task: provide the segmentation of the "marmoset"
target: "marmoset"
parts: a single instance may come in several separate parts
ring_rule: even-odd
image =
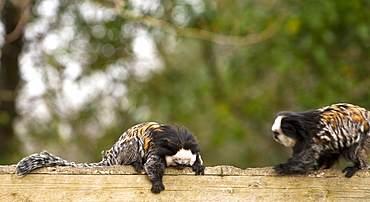
[[[178,128],[153,122],[148,122],[133,126],[122,134],[117,142],[108,150],[103,152],[103,160],[97,163],[76,163],[67,161],[44,151],[39,154],[34,154],[24,158],[17,164],[15,172],[19,176],[23,177],[31,171],[41,167],[58,166],[66,166],[87,167],[100,166],[123,165],[130,165],[134,166],[135,170],[140,173],[144,168],[152,184],[151,192],[158,193],[165,189],[162,179],[167,166],[172,166],[179,169],[191,166],[196,175],[203,175],[205,167],[201,158],[199,145],[195,136],[184,127]]]
[[[340,103],[314,110],[299,113],[291,112],[279,112],[272,126],[273,138],[278,142],[285,146],[293,149],[292,157],[285,163],[274,166],[275,171],[279,174],[284,174],[305,173],[310,170],[325,169],[330,168],[337,162],[339,157],[343,156],[348,160],[355,164],[351,167],[346,167],[343,171],[346,177],[351,178],[359,169],[368,169],[369,167],[367,152],[370,146],[370,132],[369,128],[370,122],[370,112],[363,108],[350,104]]]

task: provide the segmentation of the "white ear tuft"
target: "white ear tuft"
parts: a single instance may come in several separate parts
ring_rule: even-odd
[[[281,130],[281,124],[282,118],[285,118],[282,116],[278,116],[275,120],[271,129],[273,132],[279,132],[280,134]]]

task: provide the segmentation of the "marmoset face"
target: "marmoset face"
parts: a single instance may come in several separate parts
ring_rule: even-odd
[[[293,139],[289,137],[284,134],[281,127],[282,123],[282,118],[283,120],[284,116],[278,116],[275,120],[273,125],[271,129],[274,133],[273,138],[275,138],[273,139],[286,147],[294,147],[294,146],[296,143],[297,142]]]
[[[192,154],[192,153],[190,150],[180,149],[175,155],[171,156],[167,156],[165,157],[167,165],[168,166],[181,167],[192,166],[196,160],[196,154]]]

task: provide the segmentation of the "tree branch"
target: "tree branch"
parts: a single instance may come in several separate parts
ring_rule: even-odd
[[[0,12],[1,14],[5,5],[6,0],[0,0]]]
[[[23,29],[30,17],[31,9],[32,3],[33,5],[33,0],[24,0],[21,5],[21,15],[17,25],[12,32],[11,32],[5,36],[5,43],[10,43],[16,40],[20,37],[23,32]]]
[[[179,27],[172,24],[166,21],[154,18],[150,16],[146,15],[140,15],[127,10],[125,10],[121,7],[116,6],[115,9],[117,15],[125,19],[135,21],[144,25],[155,28],[160,29],[168,33],[180,36],[208,41],[216,44],[223,45],[241,46],[245,46],[261,42],[270,38],[276,33],[280,26],[282,21],[288,12],[286,10],[281,12],[282,14],[278,17],[276,21],[269,26],[264,30],[258,33],[251,34],[243,36],[227,35],[219,34],[205,30],[201,29],[186,27]]]

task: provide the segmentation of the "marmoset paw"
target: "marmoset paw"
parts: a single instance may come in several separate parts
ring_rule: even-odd
[[[277,174],[282,175],[290,174],[288,167],[286,164],[278,164],[273,167],[273,168]]]
[[[195,172],[196,175],[204,175],[205,166],[200,164],[194,164],[192,167],[194,172]]]
[[[361,170],[361,168],[357,166],[352,166],[354,167],[347,167],[342,170],[342,172],[346,172],[345,177],[350,178],[359,170]]]
[[[163,183],[161,183],[157,182],[159,183],[154,183],[152,186],[151,191],[156,194],[158,194],[165,189],[165,187]]]

